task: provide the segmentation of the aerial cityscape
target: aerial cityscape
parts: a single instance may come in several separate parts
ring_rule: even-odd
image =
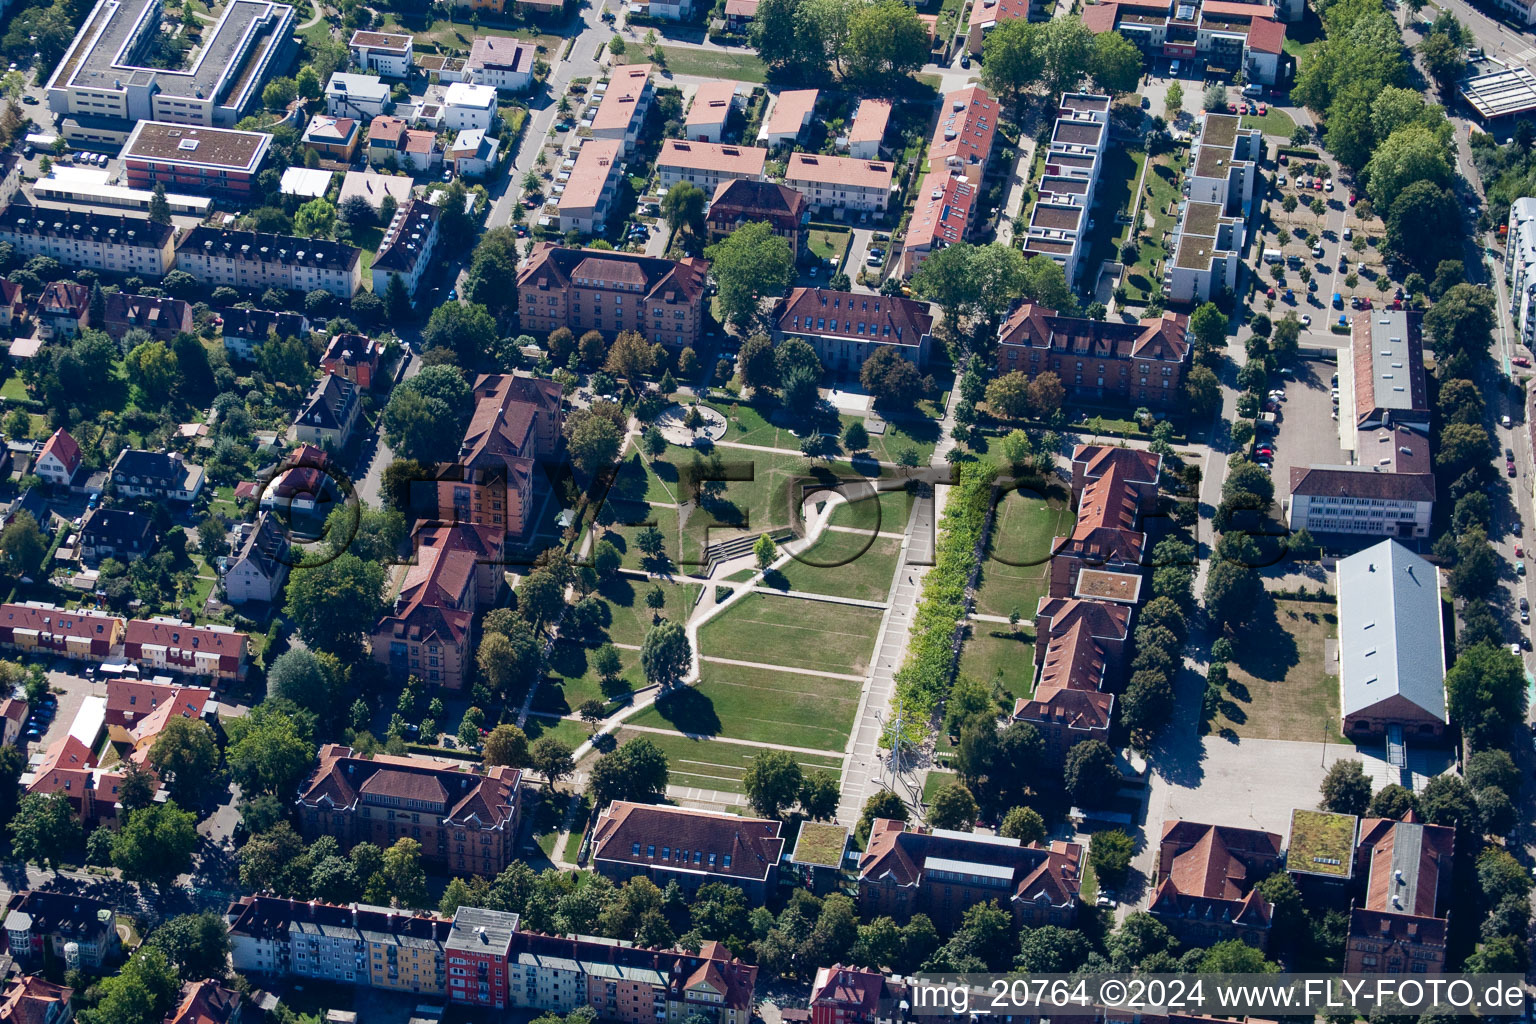
[[[925,1016],[1087,1024],[1448,1023],[1460,1003],[1397,993],[1329,1004],[1117,998],[1102,979],[1480,978],[1478,1015],[1531,1021],[1536,737],[1526,520],[1536,505],[1536,2],[1521,0],[69,0],[7,0],[0,26],[0,1024],[897,1024]],[[962,1004],[992,979],[1099,979],[1073,1003]]]

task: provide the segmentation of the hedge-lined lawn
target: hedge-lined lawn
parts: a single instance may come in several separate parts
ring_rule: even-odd
[[[1051,544],[1054,537],[1068,533],[1075,518],[1065,502],[1014,491],[1007,494],[998,506],[990,547],[990,557],[982,566],[981,584],[976,597],[976,611],[982,614],[1007,616],[1016,610],[1025,618],[1032,618],[1039,598],[1045,595],[1049,582]]]
[[[1005,624],[974,622],[961,654],[960,673],[987,684],[999,678],[1004,689],[1014,698],[1027,697],[1033,692],[1034,662],[1034,634],[1022,626],[1016,634]],[[1033,606],[1028,614],[1033,615]]]
[[[666,602],[659,615],[685,624],[691,614],[700,589],[698,584],[651,581],[625,576],[620,576],[603,583],[597,594],[609,607],[611,615],[606,631],[609,640],[616,644],[641,645],[647,631],[653,623],[653,611],[645,604],[646,594],[655,586],[660,586],[666,596]]]
[[[533,710],[564,715],[574,713],[586,700],[595,699],[615,703],[626,701],[632,690],[645,684],[644,675],[639,664],[639,651],[619,649],[623,670],[621,676],[605,686],[591,665],[594,648],[569,640],[562,640],[555,645],[546,662],[546,674],[535,696]]]
[[[668,759],[671,785],[699,787],[737,793],[743,793],[742,777],[758,752],[756,748],[742,744],[690,739],[683,736],[620,729],[620,743],[643,737],[661,749]],[[825,770],[841,782],[841,757],[831,754],[825,756],[796,754],[803,771]]]
[[[882,491],[877,495],[846,502],[833,509],[827,525],[849,527],[873,533],[901,533],[905,531],[916,496],[905,488],[891,491]]]
[[[807,250],[823,261],[836,259],[839,270],[841,269],[852,240],[852,232],[845,229],[810,228],[807,238]]]
[[[879,609],[755,593],[743,598],[700,627],[699,639],[702,655],[859,676],[868,669],[881,617]]]
[[[764,584],[777,587],[786,583],[789,590],[828,594],[855,599],[882,601],[887,598],[902,543],[895,538],[873,537],[867,533],[853,533],[828,530],[816,542],[766,579]]]
[[[861,685],[852,681],[705,662],[699,683],[675,691],[630,719],[636,725],[673,729],[685,733],[837,751],[844,748],[856,714]]]

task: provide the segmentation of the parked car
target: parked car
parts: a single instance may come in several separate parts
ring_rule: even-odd
[[[1288,184],[1288,178],[1284,175],[1280,175],[1277,179],[1276,183],[1278,188],[1285,188]]]
[[[1532,364],[1531,360],[1525,356],[1516,356],[1512,358],[1512,363],[1517,366],[1529,368]]]
[[[1304,327],[1309,327],[1311,324],[1311,318],[1309,314],[1305,314],[1301,316],[1301,322]]]

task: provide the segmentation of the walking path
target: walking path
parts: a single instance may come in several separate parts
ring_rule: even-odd
[[[626,730],[673,736],[680,735],[691,740],[706,742],[714,742],[744,746],[756,749],[771,749],[794,753],[820,757],[829,757],[838,756],[838,752],[783,744],[744,740],[737,738],[685,732],[656,727],[629,725]]]
[[[784,597],[884,610],[888,606],[888,602],[853,598],[795,590],[785,590],[773,587],[759,585],[749,588],[754,592]]]
[[[841,674],[819,670],[807,669],[711,656],[703,656],[699,659],[703,662],[787,673],[820,677],[844,681],[862,682],[867,678],[863,675]]]
[[[867,531],[858,527],[831,525],[826,527],[827,531],[850,533],[885,539],[903,539],[906,535],[905,533],[887,532],[877,532],[872,535]]]

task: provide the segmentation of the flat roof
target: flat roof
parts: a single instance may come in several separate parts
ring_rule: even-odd
[[[797,865],[838,868],[842,865],[850,832],[849,826],[830,823],[803,821],[790,862]]]
[[[357,30],[351,38],[349,46],[372,49],[391,50],[409,54],[414,38],[408,34],[382,33],[363,30]]]
[[[1183,229],[1185,233],[1215,237],[1222,217],[1222,208],[1215,204],[1196,202],[1191,202],[1186,206]]]
[[[1140,574],[1114,572],[1106,570],[1084,568],[1080,572],[1074,597],[1135,605],[1138,601],[1143,578]]]
[[[1235,115],[1211,112],[1205,115],[1201,136],[1201,144],[1222,147],[1230,150],[1235,142],[1241,119]]]
[[[254,173],[263,161],[273,137],[267,133],[151,121],[139,121],[123,146],[122,155],[125,159],[142,159],[160,162]]]
[[[959,875],[971,875],[1006,882],[1012,879],[1015,871],[1010,867],[947,858],[927,857],[923,863],[923,870],[937,870]]]
[[[1460,86],[1461,95],[1480,117],[1485,120],[1521,114],[1536,109],[1536,76],[1527,67],[1519,66],[1465,79]]]
[[[1031,229],[1039,228],[1066,231],[1077,231],[1083,221],[1087,211],[1082,207],[1057,204],[1041,201],[1036,204],[1032,211],[1029,225]]]
[[[322,197],[327,194],[334,172],[318,169],[310,169],[302,167],[289,167],[282,175],[280,188],[281,194],[314,198]]]
[[[1286,868],[1293,873],[1313,874],[1333,878],[1347,879],[1352,876],[1353,856],[1358,819],[1353,815],[1306,809],[1294,809],[1292,816]]]

